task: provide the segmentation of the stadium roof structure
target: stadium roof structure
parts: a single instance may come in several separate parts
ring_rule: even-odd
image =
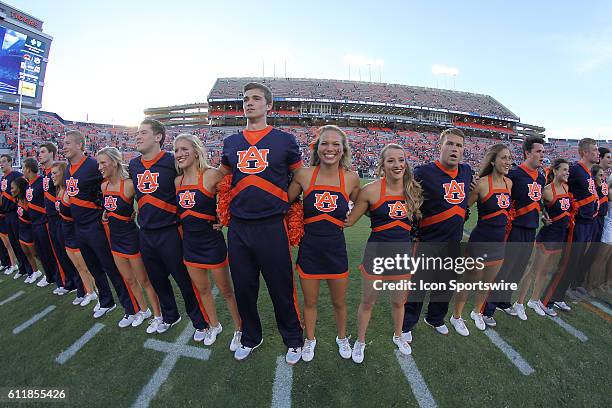
[[[493,97],[487,95],[440,89],[394,84],[323,79],[233,77],[235,78],[218,78],[208,96],[208,103],[241,101],[242,89],[247,82],[260,82],[266,84],[272,91],[274,95],[274,101],[338,103],[362,105],[380,106],[433,111],[514,122],[519,122],[520,118]]]

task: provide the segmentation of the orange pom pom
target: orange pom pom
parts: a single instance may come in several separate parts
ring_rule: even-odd
[[[230,219],[230,214],[229,207],[231,200],[231,191],[232,175],[226,175],[217,185],[217,214],[220,221],[224,226],[228,226]]]
[[[508,237],[512,228],[512,224],[515,218],[516,212],[515,208],[513,206],[508,213],[507,222],[505,229],[505,233],[506,241]]]
[[[298,246],[304,234],[304,221],[303,217],[304,215],[303,206],[301,202],[294,202],[290,207],[288,212],[285,217],[287,223],[288,229],[289,242],[291,246]]]

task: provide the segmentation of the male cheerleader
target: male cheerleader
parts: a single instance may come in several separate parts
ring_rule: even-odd
[[[64,174],[66,182],[66,193],[69,197],[71,210],[74,221],[77,243],[87,266],[94,278],[99,294],[100,308],[95,311],[93,317],[99,318],[112,311],[116,306],[106,276],[110,278],[121,303],[124,307],[126,317],[134,314],[139,310],[131,301],[127,288],[114,262],[101,220],[102,213],[101,202],[101,183],[103,179],[95,160],[84,154],[85,138],[79,130],[67,131],[64,141],[64,155],[69,162]]]
[[[286,226],[284,216],[289,207],[287,192],[289,181],[289,174],[302,166],[301,152],[294,136],[267,125],[267,112],[272,109],[272,93],[266,86],[258,83],[247,83],[243,90],[243,106],[247,122],[247,129],[224,139],[221,170],[225,174],[232,174],[232,184],[230,209],[231,217],[228,232],[228,254],[237,303],[243,329],[240,348],[236,350],[234,355],[237,360],[243,360],[263,342],[262,329],[257,307],[260,271],[264,278],[273,304],[278,328],[288,349],[286,360],[288,364],[295,364],[301,359],[303,335],[300,323]]]
[[[440,134],[440,155],[438,160],[415,168],[414,176],[423,189],[423,203],[421,207],[422,217],[417,234],[419,241],[416,252],[425,258],[432,257],[458,257],[460,253],[459,244],[462,240],[464,223],[472,180],[472,170],[469,165],[461,162],[463,158],[465,135],[459,128],[449,128]],[[425,323],[433,327],[438,333],[446,335],[450,332],[444,322],[452,294],[451,290],[431,292]],[[412,342],[412,330],[418,321],[426,292],[418,290],[409,291],[405,311],[402,335],[405,341]],[[416,272],[413,281],[435,281],[448,283],[450,279],[457,278],[453,270],[428,270],[424,269]]]
[[[146,118],[140,125],[136,137],[136,146],[141,155],[131,160],[129,164],[129,173],[134,185],[138,207],[138,223],[140,227],[140,253],[151,282],[159,298],[162,317],[155,317],[147,329],[147,333],[153,333],[154,328],[159,333],[164,333],[181,320],[172,287],[168,275],[172,275],[178,285],[184,300],[186,310],[195,328],[194,340],[207,334],[208,325],[204,316],[205,311],[199,304],[191,281],[183,261],[182,243],[179,235],[176,202],[176,193],[174,181],[177,173],[173,154],[163,151],[162,148],[166,135],[165,127],[158,121]]]
[[[46,142],[40,145],[38,156],[40,166],[43,172],[42,185],[44,192],[44,207],[46,211],[48,230],[52,248],[55,258],[57,268],[59,273],[60,285],[66,290],[71,291],[77,289],[77,296],[72,303],[75,305],[80,304],[86,294],[78,272],[68,257],[60,236],[63,232],[57,211],[55,206],[56,198],[56,188],[51,178],[52,167],[57,155],[57,146],[51,142]]]
[[[497,276],[496,281],[512,282],[519,283],[525,271],[531,256],[540,219],[542,193],[546,183],[545,177],[539,170],[543,164],[544,154],[544,140],[537,136],[529,136],[524,141],[522,147],[524,158],[523,163],[512,168],[508,173],[508,177],[512,182],[511,197],[512,207],[515,213],[507,240],[504,262]],[[527,320],[524,305],[516,303],[511,305],[512,290],[501,290],[489,295],[489,300],[483,307],[483,319],[486,325],[493,327],[497,325],[493,317],[496,308],[502,310],[511,316],[517,316],[522,320]]]

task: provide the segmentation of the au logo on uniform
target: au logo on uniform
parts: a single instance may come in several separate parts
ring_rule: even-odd
[[[462,203],[465,198],[465,194],[464,183],[459,183],[455,180],[451,180],[451,183],[444,183],[443,187],[445,191],[444,199],[451,204],[458,204]]]
[[[246,150],[237,151],[238,159],[237,167],[242,173],[249,174],[256,174],[265,170],[268,166],[268,159],[269,149],[259,149],[255,146],[251,146]]]

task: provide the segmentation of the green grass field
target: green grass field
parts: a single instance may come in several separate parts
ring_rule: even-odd
[[[441,407],[470,406],[538,407],[543,406],[610,406],[610,351],[612,347],[610,319],[581,304],[573,304],[573,312],[560,314],[562,319],[586,335],[589,339],[583,343],[548,318],[541,318],[528,311],[529,320],[524,322],[498,314],[496,331],[536,372],[524,376],[483,332],[479,332],[468,318],[469,337],[462,338],[451,328],[450,336],[440,336],[422,322],[415,328],[412,356],[436,404]],[[144,327],[121,329],[116,326],[123,312],[118,309],[96,322],[91,316],[91,307],[83,308],[71,305],[73,294],[62,297],[53,296],[51,286],[42,289],[0,274],[0,303],[20,290],[26,293],[14,300],[0,306],[0,339],[2,362],[0,368],[0,387],[59,388],[67,390],[67,406],[131,406],[166,357],[165,353],[142,347],[149,338],[173,343],[190,323],[180,303],[183,321],[164,335],[148,336]],[[292,368],[291,404],[297,407],[326,406],[418,406],[417,399],[395,355],[389,304],[382,297],[374,312],[368,334],[365,362],[360,365],[340,358],[334,340],[336,335],[332,308],[326,286],[322,285],[319,309],[316,356],[311,363],[300,362]],[[180,358],[152,401],[150,406],[271,406],[277,356],[284,356],[286,350],[276,329],[270,300],[262,279],[259,305],[264,331],[264,343],[245,362],[236,362],[228,348],[232,333],[230,316],[222,299],[217,300],[218,313],[226,329],[210,349],[210,358],[206,361],[185,357]],[[369,231],[369,220],[364,217],[356,226],[346,230],[351,276],[347,299],[349,312],[348,331],[356,337],[356,311],[360,299],[361,279],[357,269]],[[54,360],[97,322],[106,326],[67,362],[61,366]],[[13,334],[13,329],[50,305],[58,306],[51,313],[19,334]],[[202,349],[206,348],[190,339],[187,344]],[[474,214],[467,228],[474,222]]]

